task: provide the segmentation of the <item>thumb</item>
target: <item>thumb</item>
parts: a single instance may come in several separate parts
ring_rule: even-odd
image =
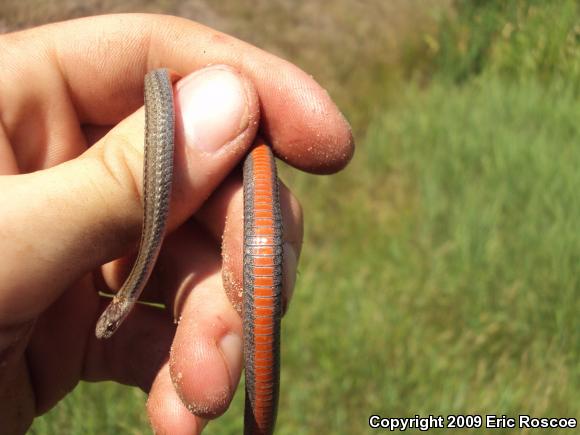
[[[136,246],[141,230],[143,207],[143,152],[144,110],[140,109],[111,130],[102,140],[78,158],[46,170],[28,174],[0,178],[0,248],[3,260],[0,264],[0,327],[23,323],[34,318],[51,304],[67,286],[92,269],[125,254]],[[247,151],[255,134],[259,116],[257,96],[251,83],[229,67],[213,65],[184,78],[175,86],[176,130],[173,189],[168,226],[169,231],[179,225],[195,212]]]

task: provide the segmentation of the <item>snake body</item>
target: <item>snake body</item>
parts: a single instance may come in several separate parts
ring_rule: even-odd
[[[244,242],[243,265],[244,297],[244,350],[246,373],[246,406],[244,424],[245,435],[273,434],[278,402],[280,362],[280,338],[282,259],[282,229],[275,161],[270,147],[259,143],[247,156],[244,166]],[[172,186],[175,127],[175,114],[171,79],[166,69],[156,69],[146,75],[144,85],[145,114],[145,144],[143,186],[144,208],[142,233],[137,258],[126,281],[98,320],[95,333],[98,338],[110,338],[130,312],[140,296],[151,274],[160,251],[165,232]]]

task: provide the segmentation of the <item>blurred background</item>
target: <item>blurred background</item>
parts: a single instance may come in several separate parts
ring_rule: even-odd
[[[174,14],[193,19],[248,41],[298,64],[326,87],[353,124],[358,146],[353,163],[339,175],[317,178],[282,167],[282,177],[302,200],[306,218],[305,241],[295,296],[283,324],[283,362],[278,434],[369,434],[369,415],[397,416],[465,414],[530,415],[546,417],[580,417],[580,5],[579,1],[502,0],[341,0],[330,2],[278,0],[57,0],[1,0],[0,31],[4,32],[69,18],[103,13],[136,11]],[[82,384],[64,401],[32,425],[31,434],[149,434],[143,392],[113,384]],[[240,387],[229,412],[206,428],[208,434],[241,433],[244,390]]]

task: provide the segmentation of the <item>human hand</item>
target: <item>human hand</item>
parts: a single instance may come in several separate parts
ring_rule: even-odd
[[[330,173],[341,169],[352,156],[353,144],[349,126],[325,92],[309,76],[292,65],[240,41],[187,20],[167,16],[117,15],[71,21],[0,36],[0,227],[0,404],[0,433],[23,433],[36,415],[43,414],[73,389],[79,380],[110,380],[138,386],[149,393],[148,414],[156,433],[200,433],[207,419],[224,413],[233,395],[242,370],[241,320],[235,309],[241,284],[242,206],[240,175],[234,169],[253,143],[258,125],[279,158],[300,169],[316,173]],[[167,236],[157,266],[141,298],[166,305],[166,310],[140,304],[112,338],[101,342],[94,335],[95,321],[109,301],[98,294],[118,289],[132,264],[132,257],[113,261],[136,250],[142,222],[142,175],[144,112],[141,107],[145,71],[164,66],[186,77],[175,86],[176,104],[175,172]],[[290,297],[302,235],[302,218],[299,203],[284,186],[280,187],[284,226],[284,296]]]

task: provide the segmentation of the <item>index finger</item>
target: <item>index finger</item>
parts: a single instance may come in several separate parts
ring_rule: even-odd
[[[37,62],[35,68],[58,68],[69,91],[72,103],[81,121],[88,124],[109,125],[117,123],[143,103],[143,77],[146,71],[159,67],[167,67],[183,75],[209,64],[229,64],[251,79],[257,89],[261,106],[261,128],[279,157],[295,167],[314,173],[332,173],[344,167],[352,157],[354,145],[350,126],[323,88],[304,72],[290,63],[225,34],[185,19],[168,16],[137,14],[90,17],[46,26],[28,31],[43,39],[40,50],[49,50],[51,62]],[[30,55],[29,60],[39,56]],[[34,75],[43,74],[37,70]]]

